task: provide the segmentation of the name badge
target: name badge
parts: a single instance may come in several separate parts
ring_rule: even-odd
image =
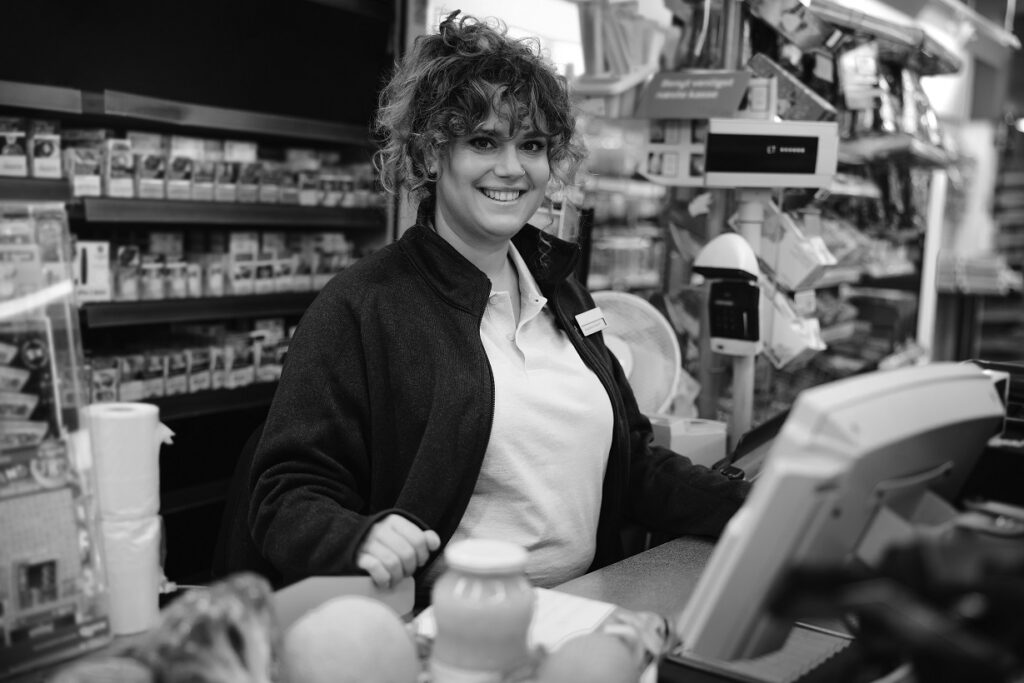
[[[586,336],[593,334],[606,328],[608,324],[599,306],[579,314],[575,316],[578,325],[582,333]]]

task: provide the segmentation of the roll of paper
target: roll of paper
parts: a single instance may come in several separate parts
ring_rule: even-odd
[[[159,513],[159,453],[161,444],[170,443],[173,432],[159,421],[159,410],[154,404],[122,402],[93,404],[86,407],[91,441],[92,458],[95,468],[101,519],[108,521],[134,519],[153,516]]]
[[[143,632],[154,627],[159,619],[159,593],[164,578],[160,562],[161,534],[161,519],[158,515],[138,519],[113,521],[101,520],[100,524],[107,570],[109,613],[111,629],[115,635],[125,635]]]

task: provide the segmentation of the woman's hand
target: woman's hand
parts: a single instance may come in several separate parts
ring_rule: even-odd
[[[436,531],[423,529],[402,515],[390,514],[375,524],[370,530],[357,556],[357,566],[368,573],[376,585],[381,588],[391,587],[403,578],[412,575],[416,569],[424,564],[431,553],[440,547],[440,539]]]

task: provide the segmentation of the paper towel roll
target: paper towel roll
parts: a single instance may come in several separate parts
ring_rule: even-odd
[[[86,411],[91,439],[92,457],[96,470],[96,484],[99,496],[100,515],[103,520],[133,519],[155,515],[159,512],[159,452],[161,443],[169,443],[173,432],[159,421],[159,410],[155,405],[146,403],[100,403],[87,406]]]
[[[118,636],[142,632],[154,627],[159,619],[159,594],[163,576],[160,560],[161,536],[161,519],[158,515],[139,519],[111,521],[101,520],[100,524],[105,559],[108,590],[109,614],[112,632]]]

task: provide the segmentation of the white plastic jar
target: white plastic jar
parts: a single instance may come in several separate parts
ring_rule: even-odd
[[[430,660],[431,683],[496,683],[509,673],[526,665],[530,658],[528,634],[534,611],[535,594],[524,572],[528,553],[521,546],[501,540],[468,539],[448,545],[444,553],[447,569],[432,588],[432,602],[437,629]]]

